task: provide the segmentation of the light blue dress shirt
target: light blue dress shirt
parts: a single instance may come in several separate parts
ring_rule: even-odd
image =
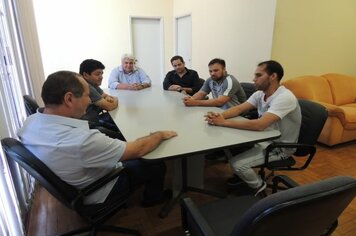
[[[151,81],[148,75],[140,68],[136,67],[133,72],[129,73],[125,73],[121,65],[112,70],[112,71],[109,78],[109,88],[112,89],[116,89],[117,85],[121,83],[132,84],[136,83],[141,84],[146,83],[151,85]]]
[[[69,184],[80,189],[85,187],[107,174],[114,168],[123,164],[119,161],[124,152],[127,144],[117,139],[112,139],[95,129],[89,129],[87,121],[55,115],[50,115],[37,112],[37,113],[28,117],[23,126],[18,132],[18,135],[25,146],[57,175],[63,180]],[[86,198],[84,203],[99,203],[104,201],[112,189],[117,179],[115,179],[103,187]]]

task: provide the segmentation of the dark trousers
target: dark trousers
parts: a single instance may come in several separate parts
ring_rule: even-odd
[[[126,193],[128,191],[132,192],[144,184],[143,200],[148,202],[155,201],[161,199],[164,187],[164,179],[166,171],[166,166],[164,161],[158,161],[150,162],[144,161],[140,159],[134,159],[136,160],[122,161],[126,172],[120,176],[109,195],[116,194]]]
[[[100,115],[93,112],[84,115],[81,119],[88,120],[90,130],[91,129],[98,129],[99,131],[112,138],[119,139],[123,141],[127,141],[113,120],[108,112],[102,112]]]

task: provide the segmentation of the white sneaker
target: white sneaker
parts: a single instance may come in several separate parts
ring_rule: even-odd
[[[257,196],[266,189],[267,185],[265,181],[264,180],[260,187],[257,188],[254,193],[254,196]]]

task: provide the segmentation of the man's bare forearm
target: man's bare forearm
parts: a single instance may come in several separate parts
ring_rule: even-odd
[[[150,134],[150,135],[139,138],[135,141],[133,142],[135,146],[135,151],[139,152],[136,154],[139,156],[143,156],[157,148],[159,144],[163,141],[171,138],[177,135],[177,133],[173,131],[158,131]]]

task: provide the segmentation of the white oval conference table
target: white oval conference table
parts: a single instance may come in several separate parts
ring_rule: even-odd
[[[219,150],[274,139],[280,137],[280,132],[275,130],[269,129],[262,131],[252,131],[228,128],[209,125],[204,119],[204,115],[209,111],[222,112],[221,108],[213,107],[186,107],[183,103],[182,98],[186,95],[173,91],[166,91],[160,86],[156,85],[139,91],[123,90],[104,90],[109,94],[119,98],[119,108],[109,112],[110,114],[128,142],[156,131],[163,130],[172,130],[177,132],[178,136],[165,141],[154,150],[141,158],[150,160],[175,158],[175,163],[173,188],[179,190],[174,192],[176,197],[169,206],[163,207],[160,216],[165,217],[170,209],[180,197],[183,192],[190,191],[196,191],[216,195],[220,195],[207,190],[202,190],[203,182],[204,158],[203,154],[213,150]],[[233,119],[245,119],[242,116]]]
[[[155,131],[164,130],[172,130],[177,132],[178,136],[165,141],[156,149],[143,157],[145,159],[170,158],[201,153],[216,149],[221,149],[250,143],[254,143],[276,138],[280,135],[279,131],[269,129],[264,131],[252,131],[235,129],[209,125],[204,119],[204,115],[209,111],[222,112],[221,108],[213,107],[187,107],[182,103],[183,94],[172,91],[165,91],[162,87],[155,86],[138,91],[122,90],[105,90],[108,94],[119,97],[119,108],[109,113],[123,134],[127,141],[131,141]],[[241,117],[236,118],[237,119],[246,119]]]

